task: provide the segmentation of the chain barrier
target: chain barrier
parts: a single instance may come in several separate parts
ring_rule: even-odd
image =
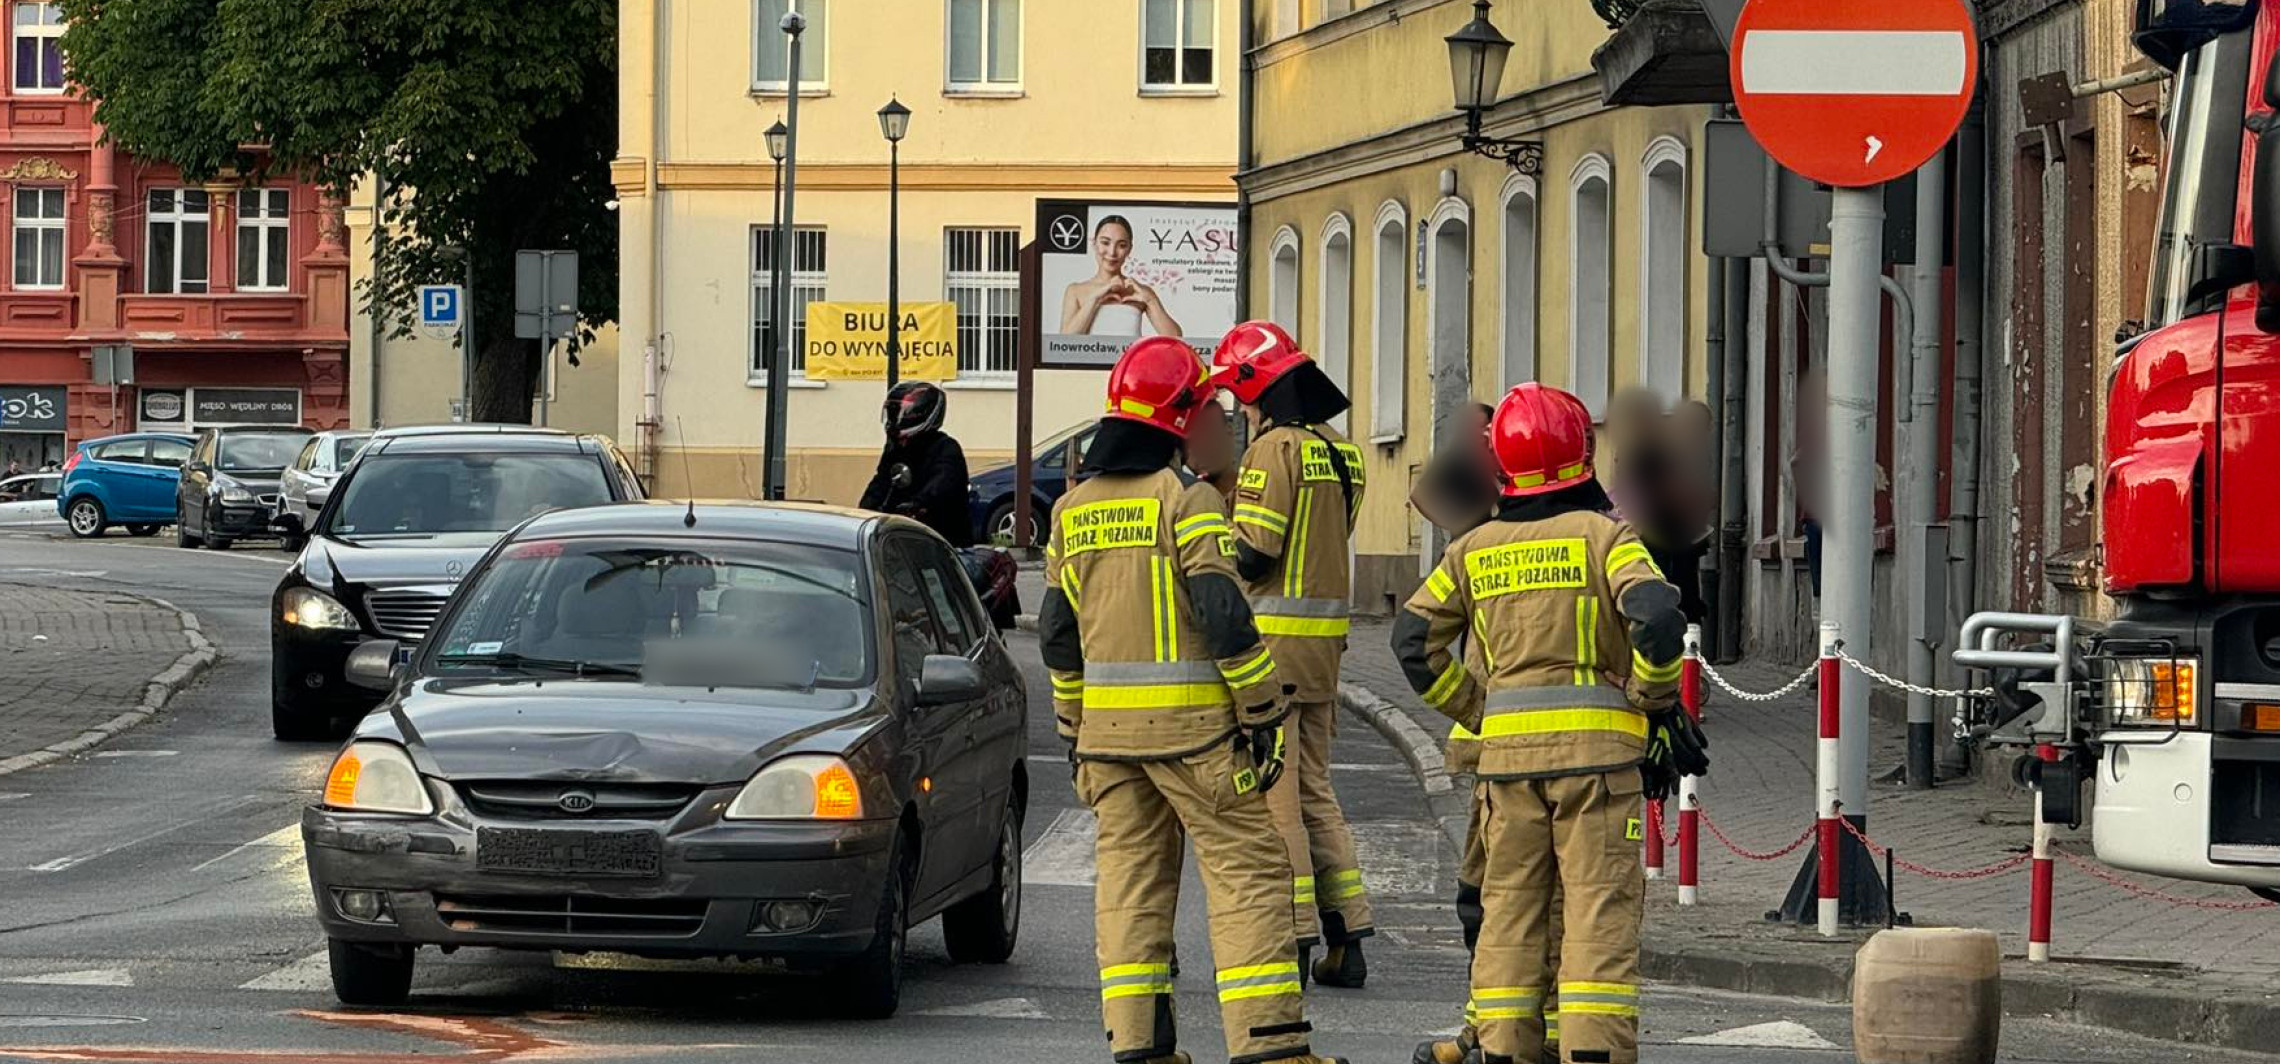
[[[1701,673],[1728,694],[1743,701],[1760,703],[1771,702],[1789,695],[1802,687],[1813,678],[1817,671],[1817,665],[1809,665],[1793,679],[1776,690],[1761,694],[1746,691],[1737,687],[1720,674],[1707,659],[1699,659]]]
[[[2227,912],[2242,912],[2263,910],[2279,907],[2275,902],[2263,900],[2247,901],[2226,901],[2214,899],[2198,899],[2171,894],[2124,879],[2094,862],[2066,850],[2054,848],[2054,854],[2077,869],[2102,882],[2136,896],[2176,906]]]
[[[1932,879],[1955,881],[1987,878],[2013,870],[2032,861],[2032,853],[2020,853],[1993,864],[1971,869],[1957,870],[1936,869],[1893,856],[1892,861],[1897,868]],[[1843,829],[1864,845],[1874,857],[1883,858],[1890,849],[1880,845],[1870,839],[1849,819],[1839,816],[1838,821]]]
[[[1776,860],[1795,852],[1812,839],[1816,827],[1809,825],[1799,837],[1787,845],[1777,850],[1762,853],[1749,850],[1735,843],[1719,826],[1706,810],[1700,810],[1700,820],[1717,840],[1736,855],[1750,861],[1761,862]]]
[[[1994,695],[1994,688],[1956,689],[1941,689],[1914,684],[1891,676],[1851,656],[1840,643],[1836,650],[1836,656],[1847,666],[1879,683],[1911,693],[1939,699],[1984,698]]]

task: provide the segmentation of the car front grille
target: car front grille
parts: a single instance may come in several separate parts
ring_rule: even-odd
[[[703,899],[635,899],[596,897],[589,895],[434,895],[438,917],[454,931],[596,936],[691,937],[701,930],[709,904]]]
[[[273,511],[279,508],[281,501],[281,494],[264,494],[256,497],[260,504]]]
[[[493,819],[534,820],[587,820],[600,819],[662,821],[677,815],[702,788],[694,785],[595,785],[541,781],[473,781],[457,785],[470,810]]]
[[[374,625],[382,634],[409,641],[417,641],[423,638],[438,616],[446,601],[445,597],[422,591],[377,591],[365,595],[365,605]]]

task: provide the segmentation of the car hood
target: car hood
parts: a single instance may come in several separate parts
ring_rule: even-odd
[[[793,751],[844,753],[887,718],[865,689],[769,690],[648,687],[624,680],[519,682],[417,680],[383,712],[368,716],[358,736],[404,742],[425,774],[451,779],[516,779],[590,782],[726,784],[746,781],[766,762]]]
[[[216,474],[217,482],[236,484],[251,493],[258,495],[277,493],[280,489],[282,471],[251,471],[242,473],[225,471],[221,471]]]
[[[383,585],[457,582],[478,562],[503,533],[481,532],[443,534],[410,538],[382,538],[354,541],[325,537],[312,539],[300,562],[308,582],[323,587],[349,583]]]

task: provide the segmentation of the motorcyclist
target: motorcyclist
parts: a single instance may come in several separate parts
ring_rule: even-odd
[[[881,412],[886,441],[877,469],[859,503],[865,509],[908,516],[930,527],[955,547],[969,547],[975,544],[969,508],[969,469],[959,441],[941,430],[948,400],[940,387],[926,381],[904,381],[889,391]]]

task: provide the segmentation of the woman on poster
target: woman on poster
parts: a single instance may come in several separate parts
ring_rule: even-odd
[[[1182,337],[1181,325],[1171,317],[1155,289],[1124,275],[1124,269],[1134,247],[1133,225],[1121,215],[1107,215],[1096,226],[1091,245],[1097,269],[1094,277],[1068,285],[1064,293],[1061,334],[1135,337],[1145,335]]]

